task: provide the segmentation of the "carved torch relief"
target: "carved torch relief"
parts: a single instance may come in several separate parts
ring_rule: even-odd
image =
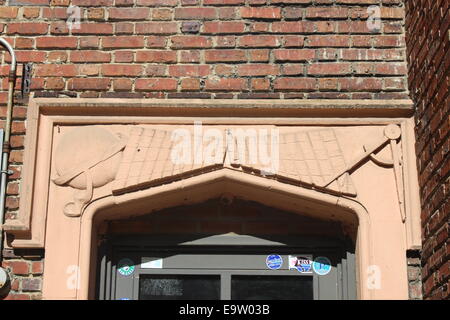
[[[128,126],[119,133],[105,126],[85,126],[73,128],[64,133],[57,144],[53,158],[56,175],[52,180],[57,186],[67,186],[74,189],[73,198],[64,206],[64,214],[71,217],[80,216],[87,204],[94,200],[94,189],[110,184],[112,196],[155,186],[210,171],[226,168],[309,188],[313,188],[318,191],[356,198],[357,192],[350,175],[368,160],[380,166],[394,169],[394,173],[401,219],[405,221],[402,155],[400,142],[401,130],[398,125],[377,126],[374,134],[361,135],[368,140],[361,142],[358,133],[363,127],[350,128],[352,139],[359,142],[348,141],[349,134],[340,135],[341,131],[349,129],[326,127],[279,127],[273,126],[249,127],[199,126],[197,122],[194,126],[154,126],[148,125]]]

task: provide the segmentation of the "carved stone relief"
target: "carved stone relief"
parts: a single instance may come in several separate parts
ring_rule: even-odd
[[[276,130],[276,138],[269,151],[277,154],[277,166],[275,171],[267,171],[267,163],[263,163],[259,158],[252,159],[254,149],[250,140],[240,140],[230,128],[215,128],[215,135],[225,137],[216,147],[215,154],[212,161],[195,160],[195,150],[191,157],[192,161],[178,162],[174,160],[174,149],[178,143],[172,127],[156,128],[149,126],[133,126],[126,136],[109,131],[106,127],[92,126],[77,127],[63,135],[54,153],[54,163],[57,176],[52,181],[58,186],[68,186],[75,189],[73,200],[65,205],[64,212],[67,216],[80,216],[85,206],[93,200],[93,190],[111,183],[111,191],[114,196],[143,189],[226,167],[247,173],[259,175],[268,179],[276,179],[284,183],[297,184],[324,192],[354,197],[358,194],[350,175],[363,163],[370,160],[383,167],[393,167],[395,176],[402,221],[405,222],[402,163],[402,154],[399,142],[401,131],[397,124],[384,127],[382,136],[373,138],[363,146],[363,152],[358,156],[347,160],[341,145],[344,141],[339,141],[335,129],[327,127],[285,131],[281,128],[271,126],[270,130]],[[195,143],[199,141],[203,151],[211,149],[211,139],[199,138],[192,129],[188,134],[188,141]],[[380,156],[379,152],[388,146],[390,146],[390,156]]]

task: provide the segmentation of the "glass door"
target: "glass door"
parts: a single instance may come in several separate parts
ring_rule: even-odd
[[[163,246],[155,247],[122,245],[118,241],[118,245],[110,244],[102,253],[100,259],[98,294],[98,299],[163,300],[296,300],[331,299],[356,299],[354,254],[340,247],[321,246],[317,244],[313,246],[225,246]],[[306,256],[313,260],[319,257],[326,257],[329,262],[329,270],[323,274],[316,273],[310,268],[300,268],[292,263],[292,257]],[[269,256],[279,256],[278,264],[270,264]]]

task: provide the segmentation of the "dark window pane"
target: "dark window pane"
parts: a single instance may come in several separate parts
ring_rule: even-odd
[[[312,277],[306,276],[232,276],[231,285],[231,299],[236,300],[313,300],[313,290]]]
[[[198,299],[207,300],[220,300],[220,276],[194,275],[141,275],[139,282],[139,300],[194,300]]]

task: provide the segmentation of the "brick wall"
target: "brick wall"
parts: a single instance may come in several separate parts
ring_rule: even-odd
[[[40,250],[34,250],[4,250],[2,265],[2,267],[6,269],[10,275],[11,280],[7,288],[0,293],[0,300],[39,300],[43,297],[41,293],[42,287],[42,277],[44,265],[43,257],[44,253]]]
[[[120,97],[124,98],[285,99],[302,98],[311,99],[408,99],[403,0],[52,0],[0,0],[0,36],[5,37],[15,48],[19,63],[33,62],[32,90],[38,97]],[[7,193],[7,218],[14,219],[18,209],[27,101],[20,98],[17,91],[13,116],[10,168],[14,173],[10,177]],[[5,120],[9,54],[0,51],[0,124]],[[368,8],[372,5],[379,5],[381,16],[381,30],[369,30],[367,23],[369,17]],[[76,21],[76,11],[70,11],[69,4],[79,8],[81,20],[79,29],[69,28],[67,21]],[[20,90],[20,77],[15,88]]]
[[[406,5],[407,54],[409,62],[409,85],[412,97],[416,106],[416,128],[419,181],[421,188],[422,214],[422,236],[423,240],[422,263],[423,291],[425,299],[450,299],[449,281],[450,269],[449,221],[450,213],[449,190],[449,170],[450,166],[449,155],[449,148],[450,144],[449,133],[450,102],[449,101],[450,35],[449,31],[450,23],[449,2],[444,0],[407,0]]]

